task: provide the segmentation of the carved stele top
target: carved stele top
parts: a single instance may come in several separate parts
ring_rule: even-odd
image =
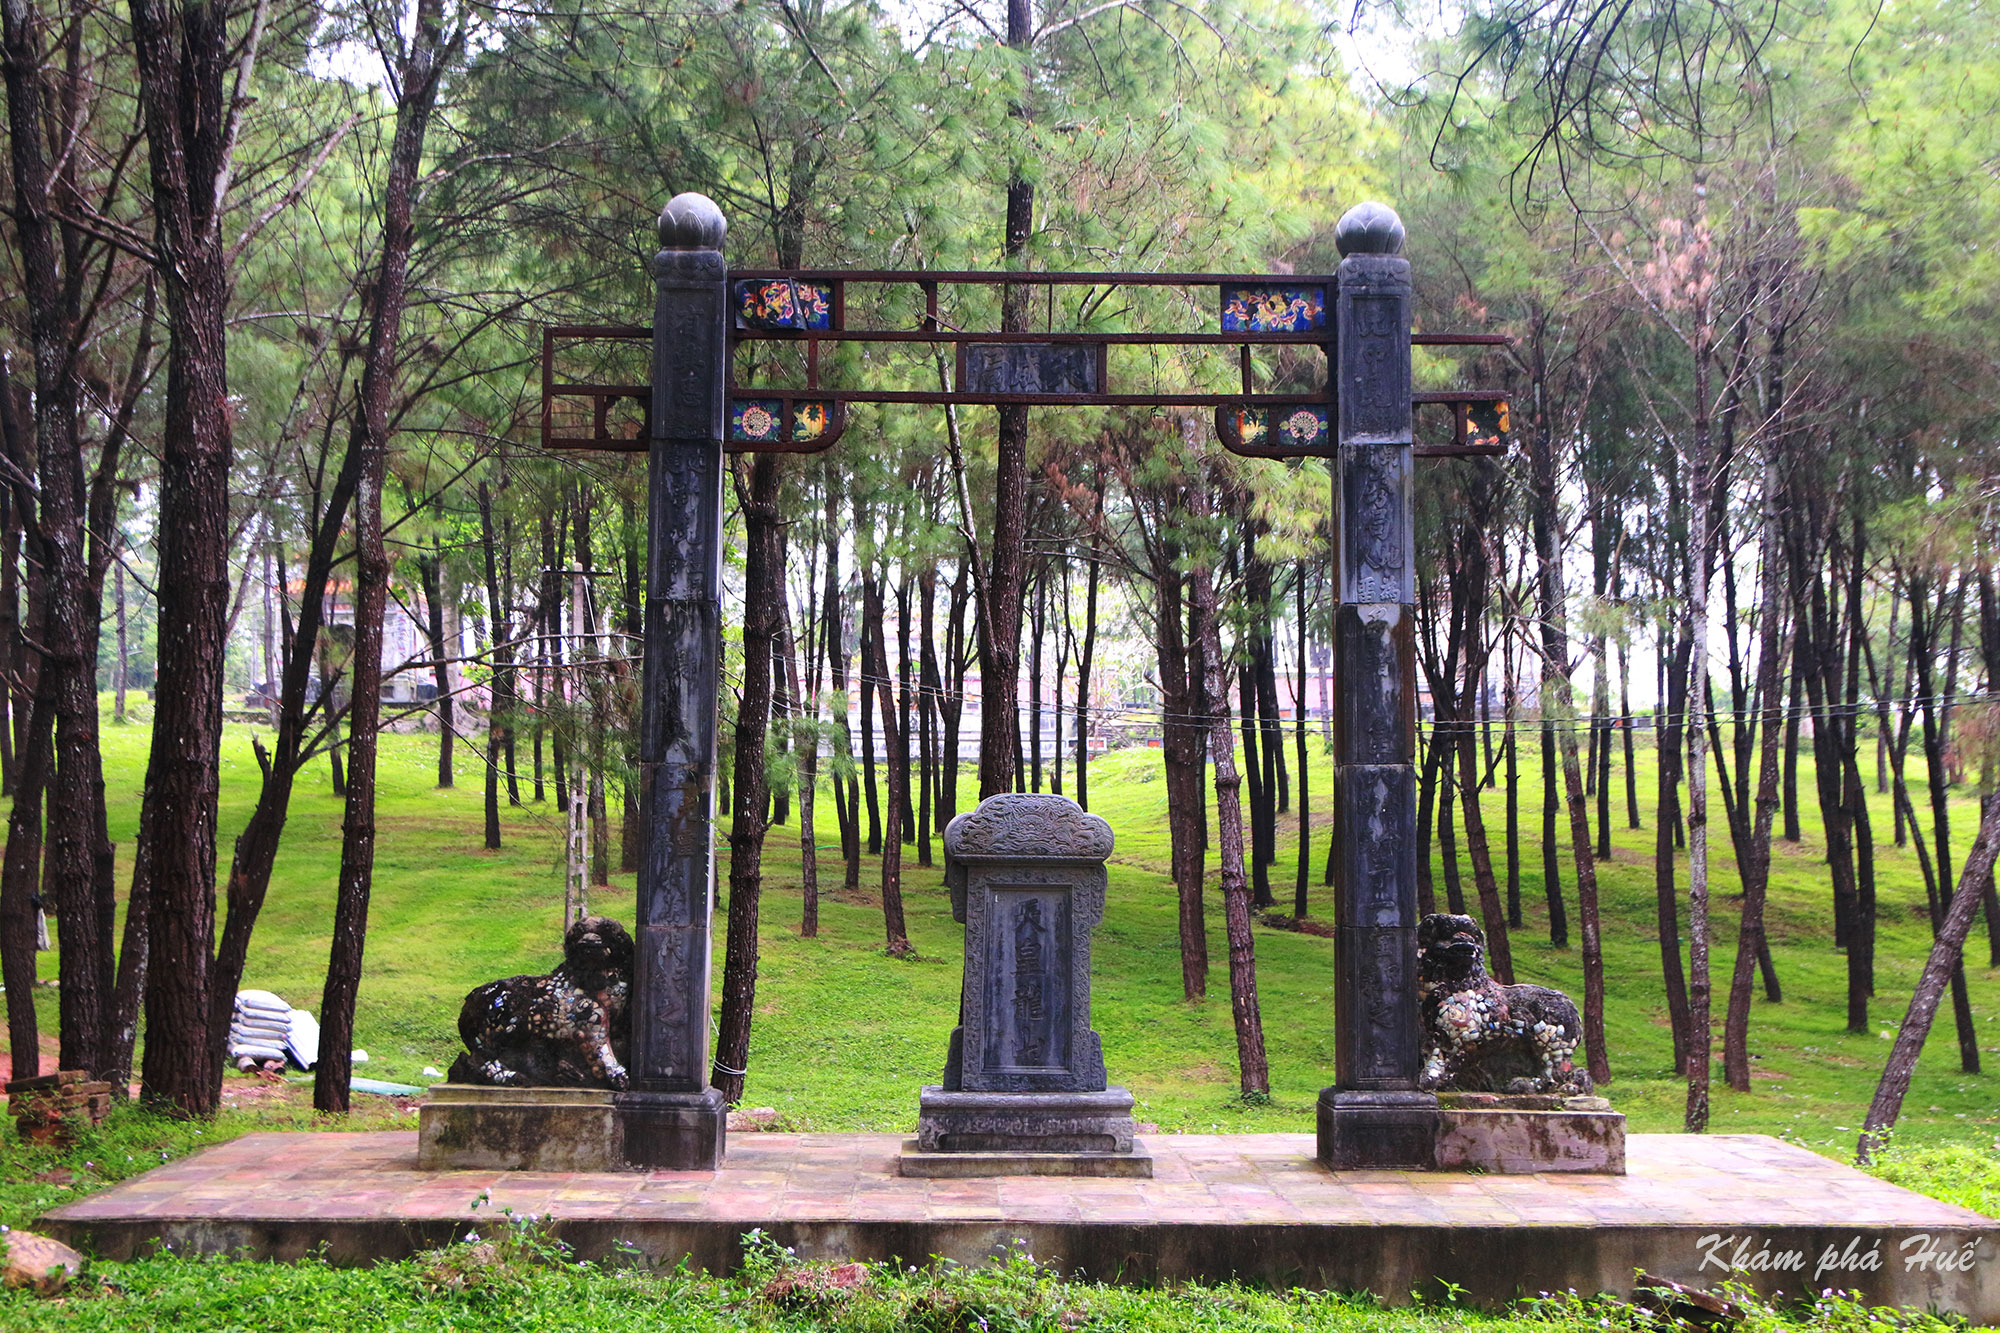
[[[1103,818],[1083,811],[1074,800],[1058,795],[1013,793],[996,795],[983,800],[977,808],[954,818],[943,834],[947,858],[962,860],[1088,860],[1101,862],[1111,854],[1114,841],[1110,826]]]
[[[727,225],[725,215],[710,198],[698,192],[684,192],[673,197],[662,212],[658,225],[660,243],[664,248],[687,250],[720,250],[726,237]]]
[[[1385,204],[1368,200],[1353,206],[1339,219],[1334,240],[1341,255],[1364,254],[1394,255],[1400,252],[1405,238],[1405,227],[1394,210]]]

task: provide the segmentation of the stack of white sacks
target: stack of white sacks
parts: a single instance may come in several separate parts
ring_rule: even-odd
[[[228,1041],[228,1056],[240,1068],[290,1059],[303,1068],[311,1068],[316,1063],[319,1031],[316,1021],[304,1010],[294,1010],[280,998],[266,990],[244,990],[236,996]]]

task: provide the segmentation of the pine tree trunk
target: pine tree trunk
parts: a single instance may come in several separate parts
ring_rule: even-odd
[[[1988,694],[2000,692],[2000,597],[1996,597],[1994,583],[1990,571],[1982,571],[1978,576],[1980,603],[1979,643],[1982,661],[1985,668]],[[2000,968],[2000,894],[1992,875],[1984,880],[1982,895],[1989,942],[1989,967]],[[1991,795],[1991,788],[1983,764],[1982,795]],[[1878,746],[1878,784],[1881,777],[1882,747]],[[1857,634],[1862,635],[1865,648],[1865,625],[1857,625]]]
[[[1957,894],[1941,924],[1866,1117],[1857,1149],[1857,1159],[1865,1164],[1886,1131],[1895,1125],[1948,978],[1963,979],[1962,950],[1978,907],[1980,885],[1992,872],[2000,846],[2000,798],[1985,797],[1981,825]]]
[[[486,589],[492,622],[491,654],[494,666],[489,685],[489,707],[484,784],[484,846],[489,850],[499,850],[503,844],[499,809],[499,785],[504,746],[514,707],[508,689],[513,650],[505,646],[512,635],[497,570],[491,498],[487,483],[483,478],[476,488]],[[440,778],[448,776],[441,759]]]
[[[1446,737],[1441,730],[1434,731],[1433,746],[1439,755],[1439,766],[1436,835],[1439,859],[1444,879],[1447,911],[1462,916],[1466,908],[1459,862],[1454,814],[1457,786],[1452,774],[1445,767],[1453,762],[1458,747],[1455,737]]]
[[[1254,664],[1246,659],[1237,667],[1239,722],[1249,789],[1250,845],[1250,869],[1253,886],[1253,906],[1263,910],[1275,904],[1269,881],[1265,833],[1269,820],[1271,793],[1262,781],[1265,770],[1260,754],[1262,737],[1258,721],[1253,679]]]
[[[92,784],[99,771],[96,680],[101,604],[90,595],[86,489],[79,422],[84,393],[79,337],[84,276],[75,270],[74,232],[50,216],[56,199],[74,193],[73,170],[46,157],[49,142],[65,143],[74,115],[44,101],[48,83],[73,89],[78,72],[60,75],[40,48],[40,18],[21,3],[0,6],[13,194],[14,247],[35,370],[32,402],[34,485],[16,491],[24,511],[32,495],[40,609],[36,707],[51,709],[52,742],[42,773],[42,891],[60,925],[59,1035],[61,1067],[103,1073],[106,1063],[112,972],[111,940],[95,898]],[[9,441],[10,455],[28,443],[18,438]]]
[[[1183,633],[1182,573],[1178,570],[1179,549],[1170,542],[1160,542],[1153,551],[1152,562],[1157,601],[1155,638],[1159,679],[1162,687],[1162,750],[1167,798],[1171,869],[1177,895],[1180,956],[1184,999],[1194,1001],[1205,997],[1208,965],[1204,900],[1202,826],[1206,823],[1199,782],[1199,762],[1206,729],[1195,715],[1189,645]]]
[[[824,519],[826,554],[821,616],[823,649],[828,663],[837,736],[832,788],[843,858],[843,887],[848,893],[858,889],[860,860],[859,815],[853,779],[853,741],[849,707],[849,655],[847,645],[847,626],[840,589],[838,546],[840,499],[836,484],[827,486]],[[843,779],[842,768],[849,772]]]
[[[1307,916],[1309,883],[1311,868],[1311,813],[1307,759],[1306,687],[1307,659],[1307,590],[1303,570],[1294,570],[1296,600],[1295,623],[1297,637],[1296,670],[1294,696],[1294,738],[1298,780],[1298,848],[1295,885],[1294,918],[1301,919]]]
[[[1836,737],[1844,776],[1843,797],[1856,860],[1856,891],[1854,933],[1850,948],[1850,1030],[1867,1031],[1867,1003],[1874,993],[1874,966],[1876,923],[1876,895],[1873,834],[1859,763],[1859,739],[1862,714],[1861,671],[1862,642],[1865,636],[1864,583],[1867,567],[1864,524],[1858,511],[1852,516],[1849,567],[1847,578],[1847,670]]]
[[[1933,911],[1934,931],[1941,939],[1952,907],[1948,819],[1940,730],[1936,722],[1935,689],[1932,662],[1937,640],[1935,616],[1929,613],[1925,580],[1911,578],[1910,656],[1916,679],[1923,728],[1924,754],[1931,796],[1938,902]],[[1981,1066],[1977,1037],[1965,992],[1962,963],[1952,977],[1962,1072],[1978,1073]],[[1913,810],[1905,809],[1914,842],[1921,839]],[[1981,882],[1976,877],[1969,882],[1977,895]]]
[[[130,0],[138,89],[149,146],[151,193],[170,336],[159,455],[158,589],[154,725],[143,799],[153,815],[148,827],[152,888],[143,1085],[148,1099],[191,1115],[210,1116],[218,1107],[219,1077],[205,1047],[215,922],[214,890],[220,734],[228,604],[229,488],[232,448],[226,333],[230,286],[225,227],[216,212],[229,158],[224,80],[233,45],[225,8],[190,4],[174,10],[167,0]]]
[[[816,819],[816,795],[821,728],[818,677],[811,681],[809,690],[801,672],[798,642],[793,630],[788,604],[781,593],[779,604],[781,645],[780,652],[789,679],[791,695],[796,704],[794,715],[794,748],[799,768],[799,830],[801,861],[802,910],[800,933],[805,938],[817,937],[819,896]],[[811,619],[808,615],[808,638],[811,633]]]
[[[884,741],[887,749],[887,811],[881,849],[881,890],[886,944],[891,954],[900,955],[911,951],[903,908],[900,880],[902,839],[900,826],[907,793],[907,737],[899,731],[894,691],[884,688]],[[878,664],[887,661],[884,605],[879,581],[872,570],[864,573],[865,619],[868,623],[867,639],[873,644],[873,657]]]
[[[1253,681],[1256,691],[1264,799],[1264,861],[1274,864],[1276,856],[1276,816],[1290,809],[1289,778],[1285,759],[1276,682],[1273,573],[1270,562],[1255,555],[1254,534],[1261,524],[1252,523],[1246,531],[1247,570],[1256,618],[1251,657]]]
[[[1630,689],[1629,654],[1625,643],[1621,640],[1619,647],[1620,727],[1622,734],[1628,828],[1632,830],[1643,829],[1637,791],[1638,787],[1635,757],[1635,719],[1631,704]]]
[[[427,613],[427,628],[434,660],[433,669],[437,693],[436,712],[439,727],[438,788],[448,788],[453,785],[454,718],[447,660],[452,655],[447,646],[444,629],[442,569],[442,550],[440,544],[428,555],[420,555],[416,562]]]
[[[1202,646],[1211,713],[1209,731],[1216,797],[1220,880],[1224,904],[1232,1003],[1239,1061],[1239,1087],[1244,1096],[1268,1097],[1269,1077],[1256,979],[1250,891],[1245,879],[1243,822],[1238,775],[1226,702],[1227,696],[1214,584],[1208,569],[1198,566],[1189,572],[1189,595],[1195,632]],[[1193,493],[1195,518],[1206,517],[1206,496],[1197,486]]]
[[[1031,624],[1030,660],[1028,678],[1029,700],[1029,745],[1030,777],[1029,790],[1038,794],[1042,789],[1042,702],[1043,654],[1046,631],[1047,570],[1045,565],[1035,578]]]
[[[409,46],[399,59],[397,117],[383,199],[383,243],[365,364],[354,423],[359,465],[354,514],[356,584],[348,787],[329,964],[322,998],[320,1059],[315,1069],[314,1106],[320,1112],[343,1114],[348,1110],[355,1004],[361,979],[375,845],[376,766],[381,705],[383,632],[390,566],[383,535],[382,492],[388,464],[391,407],[397,381],[399,329],[407,295],[414,206],[425,137],[445,63],[459,38],[444,34],[442,0],[418,0]],[[167,962],[155,948],[154,973]],[[149,1014],[148,1063],[154,1028]]]
[[[1075,738],[1074,782],[1077,801],[1084,810],[1088,810],[1089,739],[1091,730],[1091,685],[1097,634],[1097,613],[1101,566],[1093,545],[1087,578],[1085,631],[1078,659],[1074,734]],[[1101,512],[1104,484],[1100,475],[1096,505]]]
[[[1796,844],[1801,841],[1798,807],[1797,766],[1801,726],[1803,670],[1796,662],[1791,675],[1789,699],[1785,727],[1783,776],[1782,781],[1783,841]]]
[[[1505,771],[1505,833],[1507,880],[1506,900],[1509,926],[1517,929],[1523,926],[1519,826],[1519,785],[1517,703],[1510,662],[1506,687],[1503,742]]]
[[[24,665],[25,645],[21,642],[19,570],[23,536],[22,511],[17,507],[11,486],[0,486],[0,796],[13,796],[19,757],[18,742],[28,708],[20,672]],[[26,404],[17,396],[6,356],[0,356],[0,454],[22,477],[32,473],[32,450],[25,438],[28,429],[21,422]]]
[[[1420,720],[1418,726],[1418,740],[1423,750],[1419,771],[1419,787],[1417,828],[1427,834],[1433,832],[1442,758],[1437,723],[1438,701],[1433,690],[1432,723],[1427,736]],[[1418,908],[1420,915],[1429,915],[1437,911],[1431,857],[1426,849],[1420,848],[1417,857],[1417,885]]]
[[[1727,1084],[1738,1093],[1750,1090],[1748,1035],[1757,958],[1766,949],[1764,915],[1768,886],[1772,831],[1779,801],[1782,665],[1785,659],[1783,607],[1792,594],[1785,581],[1778,512],[1783,500],[1783,484],[1775,456],[1766,462],[1760,535],[1761,598],[1756,695],[1761,710],[1758,719],[1760,749],[1754,818],[1739,869],[1744,891],[1738,943],[1725,1020],[1724,1067]]]
[[[1547,716],[1546,698],[1543,705],[1544,716],[1540,726],[1543,799],[1542,805],[1541,842],[1545,895],[1551,946],[1567,949],[1569,943],[1567,914],[1561,881],[1561,860],[1558,826],[1560,815],[1559,783],[1554,728]]]
[[[1051,793],[1063,794],[1064,740],[1064,692],[1070,660],[1075,646],[1075,637],[1071,617],[1069,571],[1065,559],[1059,566],[1061,573],[1061,626],[1056,635],[1056,670],[1051,695],[1053,723]]]
[[[784,548],[780,502],[782,456],[760,452],[747,467],[739,462],[735,469],[737,496],[746,524],[742,671],[736,722],[731,814],[726,941],[712,1082],[732,1104],[742,1098],[755,1000],[759,952],[758,928],[762,878],[761,867],[768,803],[766,740],[772,708],[772,667],[782,626]]]
[[[862,754],[868,822],[867,851],[879,855],[884,849],[882,822],[876,764],[875,732],[873,718],[877,702],[888,695],[885,665],[876,648],[872,628],[864,628],[860,644]],[[864,620],[881,614],[881,595],[871,569],[863,573]],[[890,723],[890,705],[884,704],[882,708],[885,736]]]
[[[1537,561],[1544,666],[1543,699],[1545,726],[1552,724],[1561,756],[1576,867],[1579,923],[1585,991],[1583,1010],[1584,1036],[1591,1076],[1596,1083],[1610,1082],[1611,1073],[1604,1038],[1604,980],[1597,905],[1597,887],[1574,726],[1576,714],[1568,671],[1569,650],[1561,566],[1555,549],[1560,520],[1555,463],[1555,442],[1546,422],[1541,422],[1533,437],[1531,468],[1535,501],[1532,524]],[[1538,368],[1538,382],[1546,374]],[[1555,860],[1545,853],[1547,865]]]
[[[892,760],[901,771],[899,826],[903,844],[915,843],[915,812],[911,776],[911,743],[913,732],[914,701],[912,660],[910,649],[912,584],[906,564],[898,588],[898,654],[895,739],[896,749]]]
[[[1691,645],[1688,694],[1689,762],[1687,816],[1689,860],[1689,1051],[1684,1126],[1689,1133],[1705,1132],[1709,1122],[1712,1040],[1709,903],[1708,817],[1709,588],[1713,573],[1710,534],[1715,517],[1726,508],[1718,503],[1716,465],[1711,435],[1711,372],[1715,333],[1711,297],[1699,297],[1693,343],[1693,428],[1690,457],[1688,622]],[[1696,251],[1690,287],[1710,292],[1702,251]],[[1705,193],[1697,192],[1693,225],[1696,232],[1705,230]]]
[[[1464,648],[1463,686],[1452,707],[1456,726],[1452,737],[1458,765],[1458,795],[1462,804],[1467,847],[1485,933],[1490,971],[1502,984],[1512,984],[1514,976],[1509,929],[1493,867],[1480,799],[1479,742],[1472,727],[1475,704],[1484,691],[1491,647],[1483,632],[1487,617],[1490,570],[1487,542],[1497,503],[1497,484],[1492,465],[1481,461],[1458,538],[1459,551],[1452,585],[1453,615],[1458,620]]]
[[[298,774],[312,753],[312,718],[325,718],[324,744],[335,745],[334,719],[309,711],[314,662],[320,662],[323,690],[329,689],[324,627],[332,610],[331,573],[360,479],[364,441],[350,432],[344,456],[312,529],[302,573],[301,595],[285,653],[278,696],[276,734],[269,757],[259,755],[264,774],[255,808],[234,845],[226,891],[227,911],[213,965],[206,1038],[207,1058],[219,1084],[235,996],[247,965],[254,927],[266,897],[289,812],[289,802]],[[140,842],[135,858],[134,891],[151,878],[149,840],[145,833],[149,813],[142,808]],[[140,951],[133,976],[136,985],[150,969],[150,940]],[[281,557],[277,574],[282,587],[286,577]],[[120,985],[128,975],[121,962]],[[144,920],[151,904],[137,914]]]
[[[979,612],[985,632],[978,637],[982,686],[980,761],[980,798],[1015,790],[1018,776],[1019,651],[1026,561],[1028,408],[1018,405],[999,407],[989,556]],[[1009,178],[1001,249],[1004,268],[1021,268],[1033,227],[1035,184],[1017,169]],[[1007,0],[1006,43],[1018,53],[1025,66],[1032,66],[1035,22],[1031,0]],[[1032,288],[1009,285],[1002,288],[1001,328],[1009,334],[1030,329]],[[1031,124],[1033,111],[1025,99],[1034,82],[1030,76],[1009,108],[1009,116]]]
[[[27,731],[17,755],[16,779],[3,865],[0,865],[0,985],[4,985],[7,1003],[12,1080],[39,1076],[38,1020],[34,1003],[37,962],[37,931],[35,902],[41,881],[42,859],[43,802],[53,726],[53,707],[30,707]]]
[[[940,698],[940,711],[943,719],[942,758],[938,804],[938,821],[941,828],[946,828],[957,814],[960,767],[960,740],[966,691],[965,679],[971,660],[966,630],[966,616],[973,599],[973,571],[961,560],[953,582],[946,631],[946,675],[948,684]]]
[[[1602,860],[1609,860],[1612,854],[1610,809],[1611,805],[1611,777],[1613,740],[1608,673],[1608,657],[1604,635],[1595,636],[1594,654],[1597,673],[1593,710],[1592,727],[1597,739],[1598,764],[1596,781],[1597,819],[1597,856]]]
[[[127,912],[121,937],[113,1007],[115,1017],[108,1063],[109,1081],[117,1098],[129,1099],[138,1024],[147,978],[149,954],[148,948],[147,909],[151,901],[149,867],[143,856],[135,857]],[[139,848],[142,853],[146,843],[143,825],[146,817],[142,809]]]
[[[1909,794],[1902,766],[1899,762],[1894,771],[1894,796],[1908,826],[1926,888],[1928,912],[1935,942],[1942,930],[1946,912],[1928,848]],[[1976,1061],[1978,1036],[1971,1010],[1966,982],[1962,966],[1954,970],[1951,980],[1955,1029],[1962,1061],[1969,1057]]]
[[[123,561],[114,560],[116,651],[114,683],[114,724],[121,726],[127,724],[126,705],[129,674],[129,654],[126,592]],[[265,645],[265,656],[268,680],[269,646],[267,633]],[[266,588],[266,609],[268,613],[268,582]]]
[[[937,701],[941,686],[934,644],[937,573],[935,563],[927,564],[920,577],[921,597],[918,704],[920,769],[918,783],[917,840],[919,866],[933,865],[933,835],[936,830],[934,801],[939,777],[937,746]]]

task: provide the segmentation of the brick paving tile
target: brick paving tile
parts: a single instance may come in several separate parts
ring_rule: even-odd
[[[1075,1223],[1084,1220],[1081,1211],[1074,1206],[1055,1200],[1033,1200],[1014,1202],[1003,1199],[1001,1211],[1007,1221],[1013,1222],[1036,1223]]]
[[[913,1211],[904,1201],[872,1198],[864,1194],[858,1196],[851,1202],[848,1218],[855,1221],[895,1221],[910,1220],[921,1215],[921,1211]]]
[[[1323,1224],[1582,1225],[1592,1223],[1742,1226],[1796,1224],[1963,1226],[1972,1215],[1886,1185],[1802,1149],[1756,1136],[1631,1136],[1628,1176],[1462,1176],[1390,1171],[1330,1173],[1314,1162],[1312,1135],[1152,1135],[1144,1140],[1156,1159],[1153,1180],[1018,1177],[931,1181],[895,1175],[901,1135],[766,1134],[733,1136],[722,1172],[611,1173],[417,1172],[411,1132],[375,1131],[363,1134],[259,1133],[211,1148],[58,1210],[56,1217],[82,1222],[121,1218],[349,1219],[376,1216],[489,1217],[502,1210],[581,1216],[770,1220],[777,1216],[869,1220],[954,1219],[1109,1222],[1311,1221]]]
[[[853,1195],[851,1191],[834,1193],[813,1193],[787,1192],[779,1202],[778,1206],[787,1216],[800,1217],[836,1218],[852,1205]]]

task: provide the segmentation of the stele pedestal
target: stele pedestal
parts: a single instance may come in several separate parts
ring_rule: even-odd
[[[951,1036],[943,1082],[921,1089],[919,1129],[899,1159],[902,1175],[934,1177],[1041,1174],[1151,1177],[1152,1159],[1134,1140],[1133,1096],[1123,1087],[1108,1086],[1100,1041],[1090,1022],[1091,933],[1103,917],[1112,834],[1108,824],[1063,796],[1003,793],[952,820],[944,835],[946,870],[955,919],[965,924],[960,1023]]]

